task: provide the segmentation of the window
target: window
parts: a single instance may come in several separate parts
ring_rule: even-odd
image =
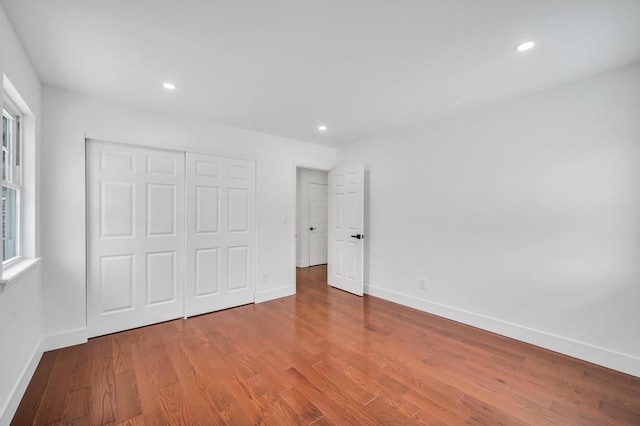
[[[21,258],[20,250],[21,226],[20,214],[21,190],[21,139],[20,116],[15,112],[18,110],[8,105],[2,109],[2,220],[3,242],[3,264],[10,263]]]

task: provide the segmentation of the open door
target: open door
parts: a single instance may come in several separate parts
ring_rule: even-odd
[[[328,265],[328,281],[329,285],[360,296],[363,296],[363,257],[364,203],[364,165],[358,165],[329,171],[329,181],[328,220],[329,224]]]

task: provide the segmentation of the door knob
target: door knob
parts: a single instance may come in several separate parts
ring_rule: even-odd
[[[309,228],[311,232],[312,231],[316,229],[315,227],[311,227]]]
[[[355,234],[357,235],[351,235],[352,238],[355,238],[359,240],[364,238],[364,235],[360,234]]]

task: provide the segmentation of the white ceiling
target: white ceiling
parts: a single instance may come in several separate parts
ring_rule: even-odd
[[[182,0],[0,0],[31,60],[45,84],[144,107],[203,117],[238,127],[331,146],[355,142],[370,136],[532,92],[640,59],[640,0]],[[538,43],[533,50],[524,54],[514,52],[515,43],[530,39]],[[177,85],[177,91],[168,94],[160,84],[168,79]],[[319,123],[326,123],[330,129],[322,135],[316,130]]]

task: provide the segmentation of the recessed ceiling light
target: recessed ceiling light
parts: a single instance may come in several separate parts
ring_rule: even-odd
[[[534,47],[535,43],[532,41],[525,41],[527,42],[523,42],[515,46],[515,50],[519,52],[523,52],[529,50]]]
[[[164,84],[163,82],[163,87],[166,89],[171,91],[176,89],[176,88],[175,84],[169,82],[165,82]]]
[[[318,128],[319,131],[323,132],[327,130],[327,126],[325,125],[319,125]]]

